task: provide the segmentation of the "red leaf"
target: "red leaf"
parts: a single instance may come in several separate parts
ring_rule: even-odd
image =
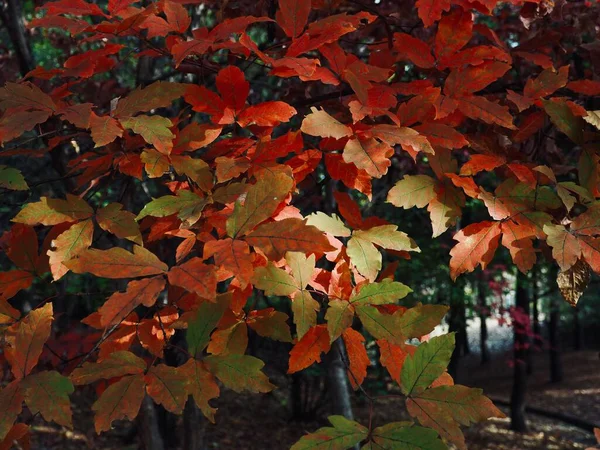
[[[278,23],[289,37],[295,38],[301,33],[305,26],[311,9],[311,0],[279,0],[279,9],[276,14],[276,19]]]
[[[212,301],[216,301],[216,295],[217,281],[214,266],[203,263],[202,259],[195,257],[184,263],[171,268],[168,274],[169,283],[183,288],[190,292],[194,293],[200,297]]]
[[[216,85],[227,107],[231,108],[234,114],[241,112],[245,105],[249,92],[249,84],[245,79],[244,74],[237,66],[229,66],[220,70],[216,78]]]
[[[345,345],[349,363],[348,376],[350,383],[355,390],[360,386],[366,377],[367,373],[367,367],[371,364],[364,344],[365,340],[364,336],[362,334],[351,328],[347,328],[342,335]]]
[[[469,42],[472,36],[473,20],[471,11],[460,8],[456,8],[449,13],[445,15],[439,23],[434,45],[434,51],[438,58],[447,57],[457,52]],[[448,9],[444,0],[431,0],[434,2],[446,10]],[[436,17],[442,10],[436,10]]]

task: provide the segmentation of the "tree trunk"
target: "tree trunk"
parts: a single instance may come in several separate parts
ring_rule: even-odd
[[[458,280],[455,284],[451,286],[450,310],[449,314],[449,332],[456,332],[456,345],[452,354],[450,362],[448,366],[448,372],[456,382],[459,378],[459,364],[461,355],[464,348],[463,344],[465,339],[465,328],[461,323],[463,317],[464,301],[464,288],[462,284],[462,280]]]
[[[563,381],[563,372],[561,356],[559,331],[560,315],[559,300],[553,295],[550,302],[549,327],[548,325],[549,339],[550,373],[550,381],[553,383],[557,383]]]
[[[35,68],[35,64],[31,52],[23,21],[22,12],[20,1],[16,0],[4,0],[4,6],[0,5],[0,17],[8,31],[11,40],[19,63],[20,71],[23,76]]]
[[[518,432],[527,432],[527,426],[525,414],[527,386],[526,364],[529,342],[529,301],[525,275],[518,271],[516,284],[516,312],[513,319],[514,339],[514,362],[513,385],[511,399],[511,429]]]
[[[579,310],[576,306],[572,309],[573,317],[573,333],[574,331],[573,340],[574,351],[579,351],[583,349],[583,327],[581,326],[580,319]]]
[[[142,442],[142,448],[145,450],[164,450],[164,446],[163,439],[160,432],[157,413],[154,403],[150,397],[146,395],[143,400],[138,418],[138,434]]]
[[[485,285],[483,277],[483,273],[481,273],[479,278],[478,289],[478,301],[480,324],[480,343],[481,363],[482,365],[487,364],[490,360],[489,350],[487,344],[488,335],[487,320],[488,314],[485,289]]]
[[[206,420],[192,398],[188,397],[183,414],[183,426],[184,430],[183,441],[183,450],[206,450],[205,438],[204,440]]]
[[[341,415],[353,421],[353,414],[350,396],[350,388],[346,371],[346,366],[344,362],[345,357],[345,347],[342,339],[338,338],[332,344],[331,349],[325,358],[327,374],[327,388],[331,398],[331,410],[333,415]]]

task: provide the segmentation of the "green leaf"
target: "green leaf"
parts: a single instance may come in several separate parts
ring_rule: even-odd
[[[295,444],[291,448],[291,450],[310,450],[314,449],[325,450],[345,450],[363,441],[368,436],[368,429],[355,421],[349,420],[342,416],[337,415],[328,417],[333,427],[323,427],[312,433],[304,436]]]
[[[147,216],[160,217],[164,217],[177,214],[179,219],[192,225],[198,220],[203,209],[208,202],[206,198],[203,198],[188,190],[181,189],[177,191],[177,196],[168,195],[155,199],[145,205],[136,218],[138,221]]]
[[[242,392],[244,389],[252,392],[269,392],[276,387],[269,382],[268,378],[261,370],[265,364],[259,359],[249,355],[230,354],[226,355],[220,355],[208,356],[204,360],[209,370],[227,387],[237,392]]]
[[[445,335],[434,337],[427,342],[421,343],[413,356],[407,355],[401,372],[402,392],[409,396],[418,394],[423,391],[445,371],[449,363],[455,344],[455,337],[453,332]]]
[[[0,165],[0,188],[4,188],[12,190],[28,190],[29,187],[24,178],[21,172],[17,169],[8,167],[4,165]]]
[[[297,335],[299,340],[312,326],[317,324],[317,313],[320,309],[320,305],[312,296],[309,291],[298,291],[293,297],[292,303],[293,319],[296,326]]]
[[[60,425],[66,426],[72,429],[72,415],[69,395],[75,391],[71,380],[55,371],[43,371],[27,376],[22,382],[22,387],[24,390],[25,401],[32,414],[36,414],[40,412],[45,421],[53,421]]]
[[[331,342],[338,338],[342,334],[344,330],[351,326],[354,316],[354,308],[347,300],[336,300],[338,299],[329,301],[327,312],[326,310],[325,318]]]
[[[491,401],[483,395],[482,390],[459,385],[445,386],[428,389],[414,397],[407,399],[406,403],[409,414],[413,417],[417,418],[422,425],[434,429],[444,438],[454,443],[461,449],[466,449],[464,437],[460,429],[460,425],[468,426],[472,423],[480,422],[492,417],[502,418],[506,416],[493,405]]]
[[[194,317],[188,324],[186,337],[190,354],[196,356],[200,354],[208,344],[210,340],[210,335],[228,307],[231,300],[231,294],[227,293],[218,295],[215,303],[208,301],[203,301],[196,312]]]
[[[13,222],[22,223],[28,225],[55,225],[66,222],[71,222],[86,219],[92,216],[94,211],[85,201],[74,195],[67,194],[66,200],[41,197],[40,201],[26,204],[24,208],[12,219]]]
[[[388,193],[387,202],[392,204],[397,207],[401,207],[405,209],[415,207],[423,208],[432,200],[436,197],[435,187],[437,183],[433,178],[426,175],[406,175],[403,179],[397,182]]]
[[[381,282],[364,285],[358,292],[354,292],[350,298],[350,303],[363,304],[373,304],[380,305],[393,303],[411,293],[412,289],[402,283],[393,281],[389,279],[386,279]]]
[[[540,99],[546,112],[556,127],[576,143],[581,144],[583,140],[584,120],[580,117],[575,116],[568,105],[564,100],[548,100]]]
[[[432,332],[435,327],[440,323],[442,319],[448,311],[448,307],[444,305],[418,305],[407,310],[401,317],[399,322],[402,334],[407,338],[418,338]]]
[[[362,304],[363,305],[357,305],[356,310],[358,316],[366,330],[374,337],[377,339],[385,339],[393,343],[398,344],[402,343],[407,339],[402,335],[399,324],[402,317],[398,313],[392,314],[382,314],[376,307]]]
[[[119,120],[124,128],[130,129],[135,133],[141,135],[146,142],[154,146],[160,153],[168,154],[173,146],[173,140],[175,136],[170,129],[173,125],[170,119],[156,115],[152,116],[142,115]]]
[[[438,438],[438,433],[431,429],[418,426],[413,426],[411,422],[393,422],[380,427],[375,428],[371,434],[371,441],[362,448],[362,450],[444,450],[448,447]]]
[[[288,296],[299,290],[298,289],[297,283],[294,278],[282,269],[278,268],[270,261],[266,267],[260,267],[256,268],[251,281],[254,286],[259,289],[263,290],[267,296],[273,295]]]

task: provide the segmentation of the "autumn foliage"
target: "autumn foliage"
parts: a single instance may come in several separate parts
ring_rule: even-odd
[[[262,371],[263,361],[246,353],[249,330],[269,339],[292,343],[287,373],[299,372],[320,361],[338,339],[343,340],[349,383],[358,390],[367,375],[366,336],[375,339],[381,363],[400,387],[411,422],[363,425],[340,416],[329,417],[332,424],[302,438],[293,449],[363,447],[443,449],[450,442],[465,449],[461,426],[503,415],[479,390],[455,384],[446,371],[454,346],[454,334],[427,338],[447,313],[447,306],[414,303],[409,287],[396,280],[390,258],[410,259],[420,246],[402,230],[402,223],[362,213],[359,203],[385,201],[401,209],[427,208],[434,237],[454,232],[448,270],[453,279],[490,263],[500,245],[506,248],[519,270],[527,273],[545,253],[560,266],[559,285],[566,299],[575,305],[592,271],[600,273],[599,143],[600,111],[588,110],[592,97],[600,94],[600,82],[589,78],[592,68],[572,62],[573,53],[599,55],[593,44],[599,9],[581,2],[565,4],[557,15],[552,1],[516,1],[501,6],[494,0],[446,0],[395,2],[380,10],[357,1],[280,0],[271,13],[256,6],[256,15],[242,15],[240,9],[216,8],[216,20],[208,26],[193,26],[190,11],[198,0],[118,1],[59,0],[45,3],[30,29],[61,29],[79,40],[80,52],[66,57],[58,69],[37,68],[20,81],[0,87],[0,157],[27,156],[42,158],[69,149],[65,176],[73,190],[63,198],[49,196],[43,185],[35,186],[2,235],[1,246],[14,267],[0,274],[0,322],[4,363],[11,373],[0,395],[0,449],[27,434],[26,424],[15,422],[24,407],[64,427],[72,427],[70,396],[78,386],[104,383],[93,408],[97,433],[109,430],[114,420],[136,418],[145,395],[177,415],[190,397],[210,421],[219,420],[211,403],[223,387],[237,391],[266,392],[276,388]],[[56,286],[69,273],[127,281],[79,325],[88,331],[84,353],[72,355],[52,344],[67,359],[54,359],[45,346],[54,333],[53,295],[23,314],[10,299],[42,282]],[[89,85],[111,89],[107,76],[129,57],[161,60],[179,81],[155,81],[104,95],[91,95]],[[27,171],[0,165],[0,188],[29,191]],[[163,358],[177,330],[185,330],[187,363],[175,367]],[[257,295],[289,297],[291,315],[273,308],[255,309]],[[484,220],[460,222],[467,201],[486,210]],[[390,177],[395,160],[412,159],[415,171],[400,178]],[[270,100],[263,101],[249,72],[267,74]],[[112,198],[104,195],[115,182],[125,190]],[[99,236],[109,236],[112,247],[98,247]],[[406,12],[417,24],[408,28],[400,18]],[[140,209],[131,208],[135,197],[148,199]],[[257,41],[257,30],[268,35],[266,43]]]

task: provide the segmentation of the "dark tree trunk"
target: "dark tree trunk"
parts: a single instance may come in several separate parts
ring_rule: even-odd
[[[459,364],[461,355],[464,349],[465,334],[465,327],[462,323],[464,315],[463,313],[464,307],[464,288],[461,280],[458,280],[455,284],[451,286],[450,310],[449,315],[449,332],[455,332],[456,343],[448,368],[448,372],[456,382],[459,378]]]
[[[195,403],[193,399],[189,397],[186,403],[183,415],[183,426],[184,430],[183,441],[183,450],[206,450],[206,446],[204,437],[206,420],[200,410]]]
[[[514,362],[513,385],[511,399],[511,429],[518,432],[527,432],[527,424],[525,415],[527,384],[527,378],[526,365],[529,342],[529,301],[526,282],[526,277],[518,270],[517,275],[516,296],[517,320],[513,320],[514,336]]]
[[[573,317],[573,331],[574,333],[573,338],[573,342],[574,350],[578,351],[582,350],[584,346],[583,343],[583,327],[581,326],[580,319],[579,310],[576,306],[572,309]]]
[[[559,300],[553,295],[550,302],[549,327],[548,325],[549,339],[550,373],[550,381],[553,383],[557,383],[563,381],[563,373],[560,343],[559,329],[560,315]]]
[[[150,397],[146,395],[142,403],[139,415],[137,420],[138,424],[138,434],[141,440],[143,450],[164,450],[164,444],[159,427],[157,411],[155,407],[154,403]]]
[[[478,285],[478,303],[480,323],[480,343],[481,363],[482,365],[487,364],[490,360],[489,350],[487,344],[488,335],[487,318],[489,314],[487,308],[485,285],[483,277],[483,274],[480,274]]]
[[[342,339],[338,338],[332,344],[331,349],[325,358],[325,362],[327,371],[327,387],[331,400],[331,412],[335,415],[341,415],[353,421],[353,413],[350,398],[350,388],[346,372],[345,355],[345,347]]]
[[[532,325],[530,339],[529,338],[530,345],[527,354],[527,374],[530,375],[534,372],[534,351],[541,347],[540,338],[540,327],[538,313],[538,297],[537,274],[537,267],[534,266],[531,273],[531,302],[532,308],[531,319]]]
[[[6,0],[0,3],[0,17],[8,31],[11,40],[19,63],[20,71],[23,76],[35,68],[35,65],[30,48],[23,21],[21,3],[19,0]]]

